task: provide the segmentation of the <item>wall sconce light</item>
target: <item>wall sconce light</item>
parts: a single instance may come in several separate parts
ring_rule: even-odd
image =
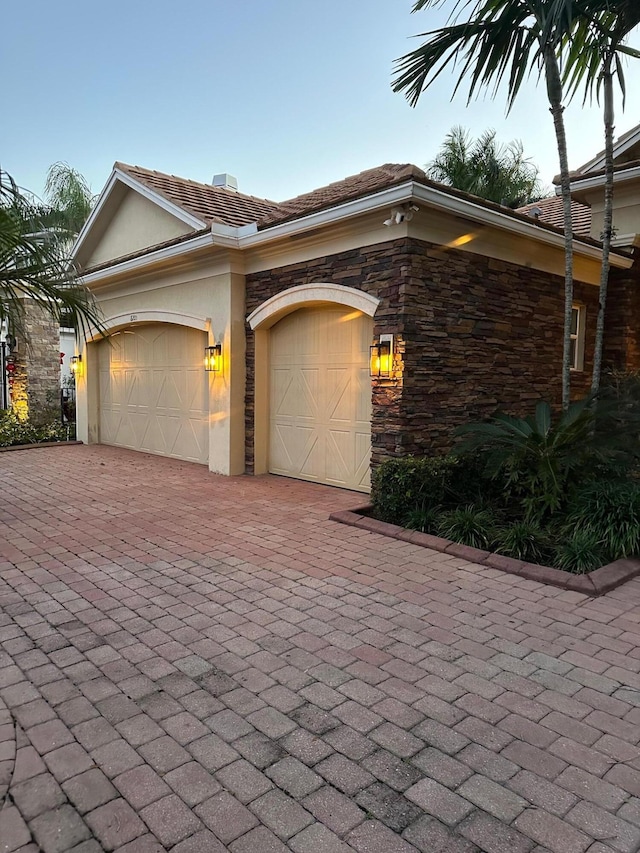
[[[82,359],[81,355],[75,355],[70,358],[70,372],[74,378],[80,376],[82,373]]]
[[[380,378],[393,378],[393,362],[394,352],[393,335],[390,334],[380,335],[379,343],[374,343],[370,348],[370,376]]]
[[[205,370],[209,372],[220,372],[222,368],[222,347],[220,343],[215,345],[206,347],[205,350],[204,362]]]

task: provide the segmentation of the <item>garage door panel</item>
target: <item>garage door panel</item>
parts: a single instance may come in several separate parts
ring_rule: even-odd
[[[356,389],[353,395],[354,405],[355,403],[354,419],[370,447],[371,424],[371,381],[368,363],[366,367],[361,367],[353,373],[353,379]],[[368,355],[368,343],[366,349]]]
[[[370,473],[371,441],[370,427],[367,431],[356,432],[354,437],[355,443],[355,454],[356,464],[354,476],[355,483],[358,483],[357,490],[370,491],[371,484]]]
[[[271,363],[270,446],[269,468],[271,472],[365,491],[369,489],[368,472],[370,453],[371,390],[368,369],[369,344],[372,332],[372,321],[359,312],[337,307],[301,310],[290,315],[274,326],[271,332],[270,359]]]
[[[208,462],[208,380],[202,365],[202,352],[207,340],[204,334],[196,330],[165,324],[157,324],[124,331],[99,344],[100,414],[100,440],[105,443],[201,463]]]
[[[340,484],[349,478],[353,451],[353,437],[350,431],[330,429],[327,434],[325,469],[327,482],[334,484]]]
[[[272,438],[272,453],[271,460],[273,473],[287,474],[292,468],[303,471],[312,476],[314,465],[318,464],[317,456],[319,452],[317,429],[310,427],[306,427],[297,422],[279,423]]]
[[[289,418],[308,419],[317,417],[318,370],[296,369],[292,367],[274,370],[274,380],[273,407],[279,418]]]
[[[340,368],[329,368],[326,373],[327,389],[327,419],[332,423],[339,421],[349,423],[354,420],[355,408],[354,394],[358,392],[353,382],[352,369]]]

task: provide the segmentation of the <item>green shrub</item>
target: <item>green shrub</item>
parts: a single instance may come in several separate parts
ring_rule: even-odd
[[[555,559],[553,565],[559,569],[578,574],[587,573],[603,565],[605,561],[604,549],[601,541],[593,530],[579,529],[573,531],[569,537],[557,546]]]
[[[604,472],[627,473],[633,468],[638,451],[637,442],[630,439],[630,423],[638,413],[630,410],[623,412],[616,401],[587,398],[575,402],[554,421],[550,404],[538,402],[533,416],[518,418],[499,413],[489,422],[464,425],[454,432],[463,438],[457,452],[462,454],[477,453],[484,462],[484,474],[493,479],[502,478],[513,499],[521,503],[527,519],[539,521],[562,510],[574,485],[583,483]]]
[[[427,533],[431,533],[435,528],[438,516],[441,511],[440,507],[423,506],[412,510],[408,513],[404,521],[404,526],[409,529]]]
[[[437,519],[435,529],[438,535],[458,543],[481,549],[490,548],[493,541],[496,524],[496,516],[492,511],[486,508],[470,505],[439,513]]]
[[[44,423],[34,423],[28,420],[22,422],[11,410],[0,412],[0,447],[48,442],[74,440],[75,436],[75,425],[62,424],[60,421],[54,420]]]
[[[580,530],[589,531],[600,541],[605,552],[612,559],[634,556],[640,556],[640,483],[631,480],[625,481],[613,480],[593,483],[575,492],[566,519],[566,529],[571,530]]]
[[[495,548],[496,552],[515,559],[533,563],[545,564],[552,560],[549,534],[538,525],[527,521],[514,521],[509,524],[498,528],[495,533]]]
[[[397,524],[404,524],[413,513],[439,507],[447,509],[461,504],[478,502],[482,498],[486,499],[496,491],[496,484],[487,482],[483,476],[480,463],[475,457],[457,457],[445,456],[420,458],[409,456],[384,461],[373,471],[371,499],[376,517]]]

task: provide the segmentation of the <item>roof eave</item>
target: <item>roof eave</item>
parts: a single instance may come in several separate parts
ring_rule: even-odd
[[[564,234],[560,229],[535,222],[524,215],[511,214],[411,180],[406,182],[324,210],[258,230],[255,223],[239,227],[213,223],[207,234],[127,260],[86,276],[85,281],[90,284],[113,275],[129,272],[185,254],[189,254],[207,245],[241,250],[311,231],[412,200],[428,204],[431,208],[483,224],[563,250],[564,246]],[[573,244],[576,255],[599,261],[601,257],[601,247],[596,241],[574,238]],[[633,259],[625,254],[613,252],[610,259],[613,266],[627,268],[632,267]]]
[[[571,180],[570,189],[571,193],[604,187],[606,180],[606,176],[602,173],[594,176],[588,175],[581,177],[576,177]],[[640,178],[640,166],[636,165],[629,168],[618,167],[613,174],[613,178],[614,184],[619,184]],[[555,192],[557,196],[562,196],[562,191],[561,187],[556,187]]]
[[[276,239],[307,231],[361,214],[412,200],[425,203],[434,208],[523,236],[528,237],[542,243],[564,249],[564,235],[562,231],[551,226],[546,227],[523,216],[508,214],[414,181],[408,182],[338,206],[285,223],[266,228],[253,234],[235,238],[234,245],[238,248],[246,248]],[[601,256],[601,248],[595,241],[589,242],[574,238],[574,250],[578,255],[599,260]],[[630,257],[612,254],[612,263],[628,269],[633,262]],[[223,245],[222,240],[213,235],[217,244]]]

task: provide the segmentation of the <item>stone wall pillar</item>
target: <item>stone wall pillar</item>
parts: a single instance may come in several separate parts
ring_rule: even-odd
[[[26,335],[18,337],[13,355],[16,366],[11,394],[12,407],[19,417],[36,417],[44,408],[59,408],[60,372],[60,358],[59,325],[42,306],[36,304],[29,300],[24,301],[24,324]]]

